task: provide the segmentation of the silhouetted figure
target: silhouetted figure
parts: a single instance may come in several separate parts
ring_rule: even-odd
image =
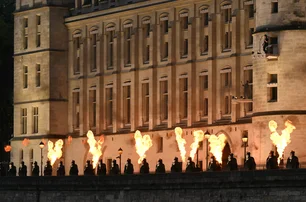
[[[19,176],[27,176],[27,167],[24,163],[24,161],[22,161],[20,166],[19,169]]]
[[[44,168],[44,176],[52,176],[52,167],[50,161],[47,161],[46,166]]]
[[[100,159],[97,167],[97,175],[100,176],[105,176],[106,174],[106,166],[103,162],[102,159]]]
[[[147,159],[143,159],[141,168],[140,169],[140,173],[143,174],[148,174],[149,172],[149,165],[146,160]]]
[[[84,170],[84,176],[94,176],[95,175],[94,172],[93,166],[89,160],[87,160],[86,163]]]
[[[179,158],[175,157],[171,167],[171,173],[178,173],[182,172],[182,165],[179,161],[178,163],[178,159]]]
[[[262,45],[263,45],[263,51],[267,54],[268,53],[269,39],[267,35],[264,36],[264,41]]]
[[[69,174],[71,176],[78,176],[78,172],[79,172],[77,164],[76,165],[74,160],[72,160],[70,169]]]
[[[266,161],[266,169],[270,170],[273,169],[277,169],[279,168],[278,165],[277,159],[275,155],[274,157],[274,151],[270,151],[269,155]]]
[[[116,160],[114,160],[113,159],[111,168],[110,173],[112,175],[119,175],[120,173],[119,165],[116,163]]]
[[[238,170],[238,167],[236,158],[234,158],[234,154],[232,153],[228,156],[227,169],[227,170],[231,171],[235,171]]]
[[[39,167],[37,162],[36,161],[33,163],[32,170],[32,176],[39,176]]]
[[[195,170],[195,163],[193,162],[191,157],[188,157],[186,168],[186,171],[184,172],[194,172]]]
[[[298,169],[299,167],[299,161],[297,156],[295,156],[295,152],[293,151],[291,151],[290,154],[289,158],[287,160],[286,168],[289,169]]]
[[[256,164],[254,159],[251,155],[250,152],[247,152],[247,153],[244,165],[245,170],[256,170]]]
[[[127,159],[127,163],[125,165],[124,170],[124,174],[133,174],[134,172],[133,164],[131,163],[131,159]]]
[[[156,171],[155,169],[156,173],[156,174],[163,173],[167,172],[166,171],[165,168],[165,164],[164,166],[162,159],[159,159],[156,166]]]
[[[16,165],[15,167],[13,162],[12,161],[9,165],[9,168],[7,174],[9,176],[16,176]]]
[[[216,160],[214,156],[213,155],[210,159],[209,166],[208,164],[208,169],[206,170],[211,171],[221,171],[221,167],[220,165]]]
[[[62,161],[61,160],[57,169],[57,176],[65,176],[65,168]]]

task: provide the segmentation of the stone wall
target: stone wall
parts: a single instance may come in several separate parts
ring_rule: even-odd
[[[278,171],[233,172],[221,172],[215,173],[207,172],[203,173],[152,175],[114,176],[98,177],[45,177],[41,178],[29,177],[25,178],[17,177],[3,177],[0,181],[0,197],[2,202],[10,201],[11,202],[28,202],[39,201],[43,202],[52,201],[60,202],[67,201],[79,202],[112,201],[120,202],[127,201],[161,201],[165,202],[196,201],[230,202],[245,201],[259,201],[263,202],[268,201],[306,201],[306,170],[282,170]]]

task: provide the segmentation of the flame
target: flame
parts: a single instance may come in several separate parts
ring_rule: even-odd
[[[195,156],[195,155],[199,146],[199,142],[202,141],[203,141],[204,137],[204,132],[202,130],[198,130],[193,132],[194,137],[194,141],[191,145],[190,148],[191,146],[190,156],[192,159],[193,161]]]
[[[90,146],[89,153],[91,153],[93,157],[92,158],[93,164],[93,168],[95,168],[96,167],[99,160],[100,156],[102,156],[102,150],[101,152],[102,145],[104,142],[104,137],[103,139],[101,138],[97,141],[96,141],[93,133],[90,129],[87,133],[87,142],[89,145]]]
[[[62,148],[64,143],[62,139],[60,139],[55,142],[55,147],[54,145],[52,141],[48,141],[48,155],[47,155],[49,160],[50,160],[51,165],[53,166],[53,165],[57,159],[59,159],[62,155]],[[54,146],[54,148],[52,147]]]
[[[5,152],[10,152],[11,150],[11,146],[10,145],[6,145],[4,148]]]
[[[186,141],[183,137],[182,139],[182,135],[183,131],[182,128],[178,127],[175,128],[176,139],[180,152],[181,158],[183,163],[184,162],[185,162],[186,151],[185,147]]]
[[[22,142],[23,145],[26,146],[29,144],[29,139],[28,138],[24,138],[24,140]]]
[[[152,147],[152,141],[149,135],[146,135],[142,136],[140,131],[138,130],[137,130],[134,135],[136,151],[139,156],[138,163],[139,164],[141,164],[142,160],[146,157],[146,151],[149,150],[150,147]]]
[[[70,145],[73,139],[72,136],[68,136],[68,145]]]
[[[220,163],[222,163],[222,158],[223,148],[225,147],[226,143],[226,139],[227,139],[225,135],[223,134],[221,134],[217,136],[213,134],[212,134],[208,140],[209,142],[210,149],[210,153],[211,153],[215,156],[216,160]]]
[[[283,130],[282,131],[282,135],[278,135],[280,134],[276,131],[277,127],[277,123],[273,120],[272,119],[269,123],[269,128],[271,132],[270,138],[275,146],[277,147],[277,151],[279,155],[278,160],[278,165],[283,157],[283,154],[286,147],[291,141],[290,139],[290,135],[296,127],[293,125],[291,121],[287,120],[285,123],[286,128]]]

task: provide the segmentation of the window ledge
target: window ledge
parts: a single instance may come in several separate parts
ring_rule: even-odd
[[[231,48],[226,48],[221,51],[223,52],[231,52]]]
[[[279,85],[276,83],[269,83],[268,82],[267,87],[277,87]]]
[[[269,100],[268,103],[273,103],[277,102],[277,100]]]
[[[201,56],[207,56],[208,54],[208,49],[207,51],[201,52]]]
[[[253,48],[253,44],[249,44],[251,45],[247,45],[246,48],[247,49],[252,49]]]
[[[125,64],[124,67],[131,67],[131,64]]]
[[[187,59],[188,57],[188,55],[183,55],[182,54],[181,59]]]

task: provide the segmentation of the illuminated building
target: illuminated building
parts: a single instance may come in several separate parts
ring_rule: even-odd
[[[305,54],[304,25],[305,3],[297,1],[293,4],[283,0],[210,1],[204,0],[105,0],[70,0],[65,1],[53,0],[17,0],[15,18],[15,46],[14,135],[11,154],[12,160],[17,164],[23,160],[29,166],[32,161],[40,162],[40,149],[38,145],[42,139],[55,141],[61,138],[65,140],[62,159],[67,166],[74,159],[81,169],[90,156],[86,142],[86,132],[91,129],[97,137],[104,135],[104,142],[102,146],[103,160],[109,168],[112,159],[118,156],[118,148],[123,148],[122,158],[123,162],[129,157],[135,166],[139,157],[135,150],[134,132],[138,129],[143,134],[149,134],[153,141],[153,145],[146,154],[152,172],[158,159],[162,158],[168,171],[174,156],[180,157],[175,137],[174,128],[178,126],[183,128],[188,156],[193,138],[192,131],[199,129],[216,134],[224,133],[227,138],[223,159],[232,151],[237,156],[238,164],[243,164],[243,146],[242,137],[248,136],[247,150],[251,152],[261,169],[269,152],[275,149],[270,139],[269,120],[276,120],[279,132],[284,128],[284,123],[288,119],[296,126],[289,145],[285,150],[285,158],[292,149],[301,157],[306,153],[303,147],[305,111],[306,102],[304,90],[304,62]],[[205,169],[206,150],[206,141],[200,145],[198,154],[200,163]],[[267,55],[262,48],[265,33],[269,36]],[[21,145],[24,138],[30,139],[27,146]],[[48,151],[44,148],[43,153],[45,162]]]

